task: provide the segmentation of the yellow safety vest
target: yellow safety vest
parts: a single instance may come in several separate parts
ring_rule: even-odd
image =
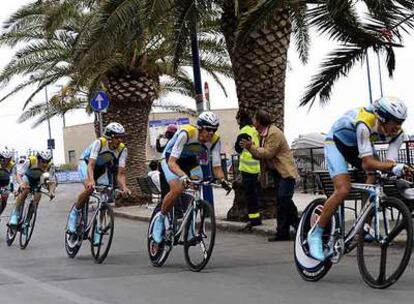
[[[243,149],[243,151],[240,155],[239,164],[239,171],[248,173],[252,174],[256,174],[260,173],[260,164],[259,160],[254,159],[251,154],[247,149]],[[250,136],[254,145],[259,147],[259,135],[256,129],[255,128],[248,125],[246,125],[239,131],[239,135],[242,134],[246,134]]]

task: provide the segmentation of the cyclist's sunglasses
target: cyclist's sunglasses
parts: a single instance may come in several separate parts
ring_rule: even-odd
[[[215,133],[217,130],[217,128],[205,127],[203,127],[203,129],[210,133]]]

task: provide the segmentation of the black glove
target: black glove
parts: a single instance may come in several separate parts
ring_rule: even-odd
[[[231,192],[232,188],[232,184],[228,181],[224,179],[222,179],[221,178],[220,183],[223,188],[224,189],[228,192],[227,193]]]

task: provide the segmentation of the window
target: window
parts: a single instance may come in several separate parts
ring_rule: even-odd
[[[69,163],[75,163],[76,161],[76,151],[74,150],[69,150],[68,153],[68,157]]]

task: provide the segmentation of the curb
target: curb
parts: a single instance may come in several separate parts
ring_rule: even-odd
[[[246,231],[241,229],[247,224],[240,222],[235,222],[216,219],[216,226],[218,230],[228,232],[233,232],[247,234],[256,234],[266,236],[270,236],[274,234],[274,230],[270,228],[264,227],[255,227],[250,231]],[[134,215],[114,210],[114,215],[117,217],[124,218],[137,221],[147,222],[151,221],[149,216]]]

